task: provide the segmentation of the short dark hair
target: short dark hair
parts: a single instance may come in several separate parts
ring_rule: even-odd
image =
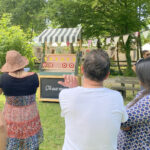
[[[85,58],[83,66],[84,71],[84,75],[91,80],[97,81],[100,82],[98,81],[103,81],[106,76],[108,73],[110,69],[110,63],[108,55],[104,50],[98,49],[96,50],[92,50]]]
[[[143,56],[147,51],[148,53],[148,50],[143,50],[142,52]]]

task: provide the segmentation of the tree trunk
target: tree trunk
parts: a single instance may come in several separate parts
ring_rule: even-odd
[[[71,54],[74,54],[74,50],[73,43],[70,43],[70,50]]]
[[[133,75],[133,72],[131,62],[130,49],[131,51],[131,39],[132,39],[130,35],[129,35],[128,39],[126,43],[123,42],[124,44],[123,43],[126,55],[127,67],[126,71],[126,75]],[[129,32],[128,28],[129,29],[128,25],[129,25],[126,19],[125,22],[125,26],[124,30],[125,28],[125,33],[124,34],[130,33]],[[124,5],[125,7],[127,13],[128,11],[128,1],[126,0],[124,1]]]
[[[133,72],[131,62],[130,49],[131,51],[131,37],[130,35],[127,41],[125,45],[124,43],[124,48],[126,52],[127,68],[126,73],[126,75],[133,75]]]
[[[142,48],[141,35],[139,31],[139,43],[140,53],[141,57],[143,57]]]
[[[136,49],[137,56],[136,60],[139,60],[139,52],[140,48],[139,43],[139,37],[137,37],[137,51]]]
[[[100,49],[101,47],[100,39],[98,37],[97,44],[97,48]]]
[[[139,43],[140,53],[141,57],[143,57],[142,50],[142,48],[141,35],[139,31],[138,40],[139,38]],[[143,11],[141,6],[141,2],[142,1],[138,0],[139,6],[138,13],[139,17],[138,15],[139,19],[140,21],[141,19],[141,13],[143,13]],[[140,27],[141,29],[141,24]]]
[[[120,66],[119,60],[119,56],[118,43],[117,44],[117,63],[119,74],[120,75],[122,75],[122,72]]]

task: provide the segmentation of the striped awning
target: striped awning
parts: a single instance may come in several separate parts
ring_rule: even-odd
[[[63,42],[67,42],[71,43],[75,42],[79,39],[81,39],[81,27],[77,27],[79,28],[63,28],[51,29],[47,29],[45,30],[39,35],[37,41],[38,39],[38,42],[42,43],[46,42],[48,43],[52,43],[56,42],[58,43]]]

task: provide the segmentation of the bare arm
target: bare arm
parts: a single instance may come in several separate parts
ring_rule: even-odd
[[[0,112],[0,150],[6,150],[6,144],[7,134],[5,121],[3,117],[2,112]]]
[[[121,130],[127,131],[131,130],[131,127],[121,127]]]
[[[133,65],[132,68],[133,71],[136,72],[136,65]]]

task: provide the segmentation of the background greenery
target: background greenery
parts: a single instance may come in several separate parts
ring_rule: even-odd
[[[0,69],[5,62],[5,57],[8,50],[15,50],[19,51],[22,55],[27,57],[29,61],[29,66],[32,67],[34,66],[34,62],[35,56],[34,58],[32,44],[27,38],[27,34],[25,34],[23,30],[18,26],[15,26],[11,24],[11,14],[3,14],[3,15],[0,19]]]
[[[35,69],[34,62],[35,57],[33,53],[32,42],[33,38],[41,33],[45,28],[50,27],[58,27],[69,28],[78,26],[82,26],[82,37],[87,40],[91,38],[96,38],[101,40],[102,37],[106,37],[121,36],[125,34],[131,34],[128,40],[127,43],[120,43],[122,49],[118,52],[123,52],[126,54],[127,62],[127,67],[124,68],[125,74],[129,75],[133,74],[131,67],[131,58],[130,56],[132,40],[135,39],[138,45],[138,50],[141,45],[141,37],[135,38],[132,33],[139,31],[139,32],[147,30],[150,22],[150,0],[0,0],[0,68],[4,64],[6,52],[11,49],[15,49],[28,58],[30,62],[29,66]],[[39,149],[43,150],[61,150],[63,142],[64,136],[64,120],[60,116],[60,108],[58,103],[46,103],[38,102],[39,112],[40,110],[41,119],[44,130],[44,134],[45,138],[44,142]],[[0,96],[0,109],[2,109],[4,105],[4,96]],[[125,101],[126,103],[133,98],[132,94],[129,92]],[[117,68],[113,69],[115,75],[120,74]],[[142,40],[143,43],[149,42],[150,36],[146,40]]]
[[[130,53],[132,49],[131,46],[134,39],[137,46],[137,51],[141,51],[142,43],[149,42],[149,38],[146,40],[141,40],[141,35],[139,34],[136,38],[133,33],[139,31],[137,32],[141,32],[149,29],[150,17],[150,0],[20,0],[0,0],[0,22],[4,20],[9,22],[4,30],[2,25],[0,35],[0,53],[1,64],[3,64],[3,60],[6,53],[9,49],[15,48],[30,59],[30,63],[32,63],[33,56],[32,55],[31,42],[35,35],[39,35],[45,28],[50,27],[58,27],[69,28],[73,27],[82,26],[82,38],[86,40],[96,38],[100,40],[104,37],[108,37],[121,36],[120,42],[120,47],[119,52],[123,52],[126,54],[127,66],[125,71],[125,75],[133,75]],[[122,39],[122,35],[126,34],[130,34],[128,41],[125,44]],[[8,20],[8,18],[4,19],[5,14],[10,14],[10,19]],[[119,69],[119,74],[123,73]],[[101,45],[97,43],[98,47]],[[139,59],[139,56],[136,58]]]

